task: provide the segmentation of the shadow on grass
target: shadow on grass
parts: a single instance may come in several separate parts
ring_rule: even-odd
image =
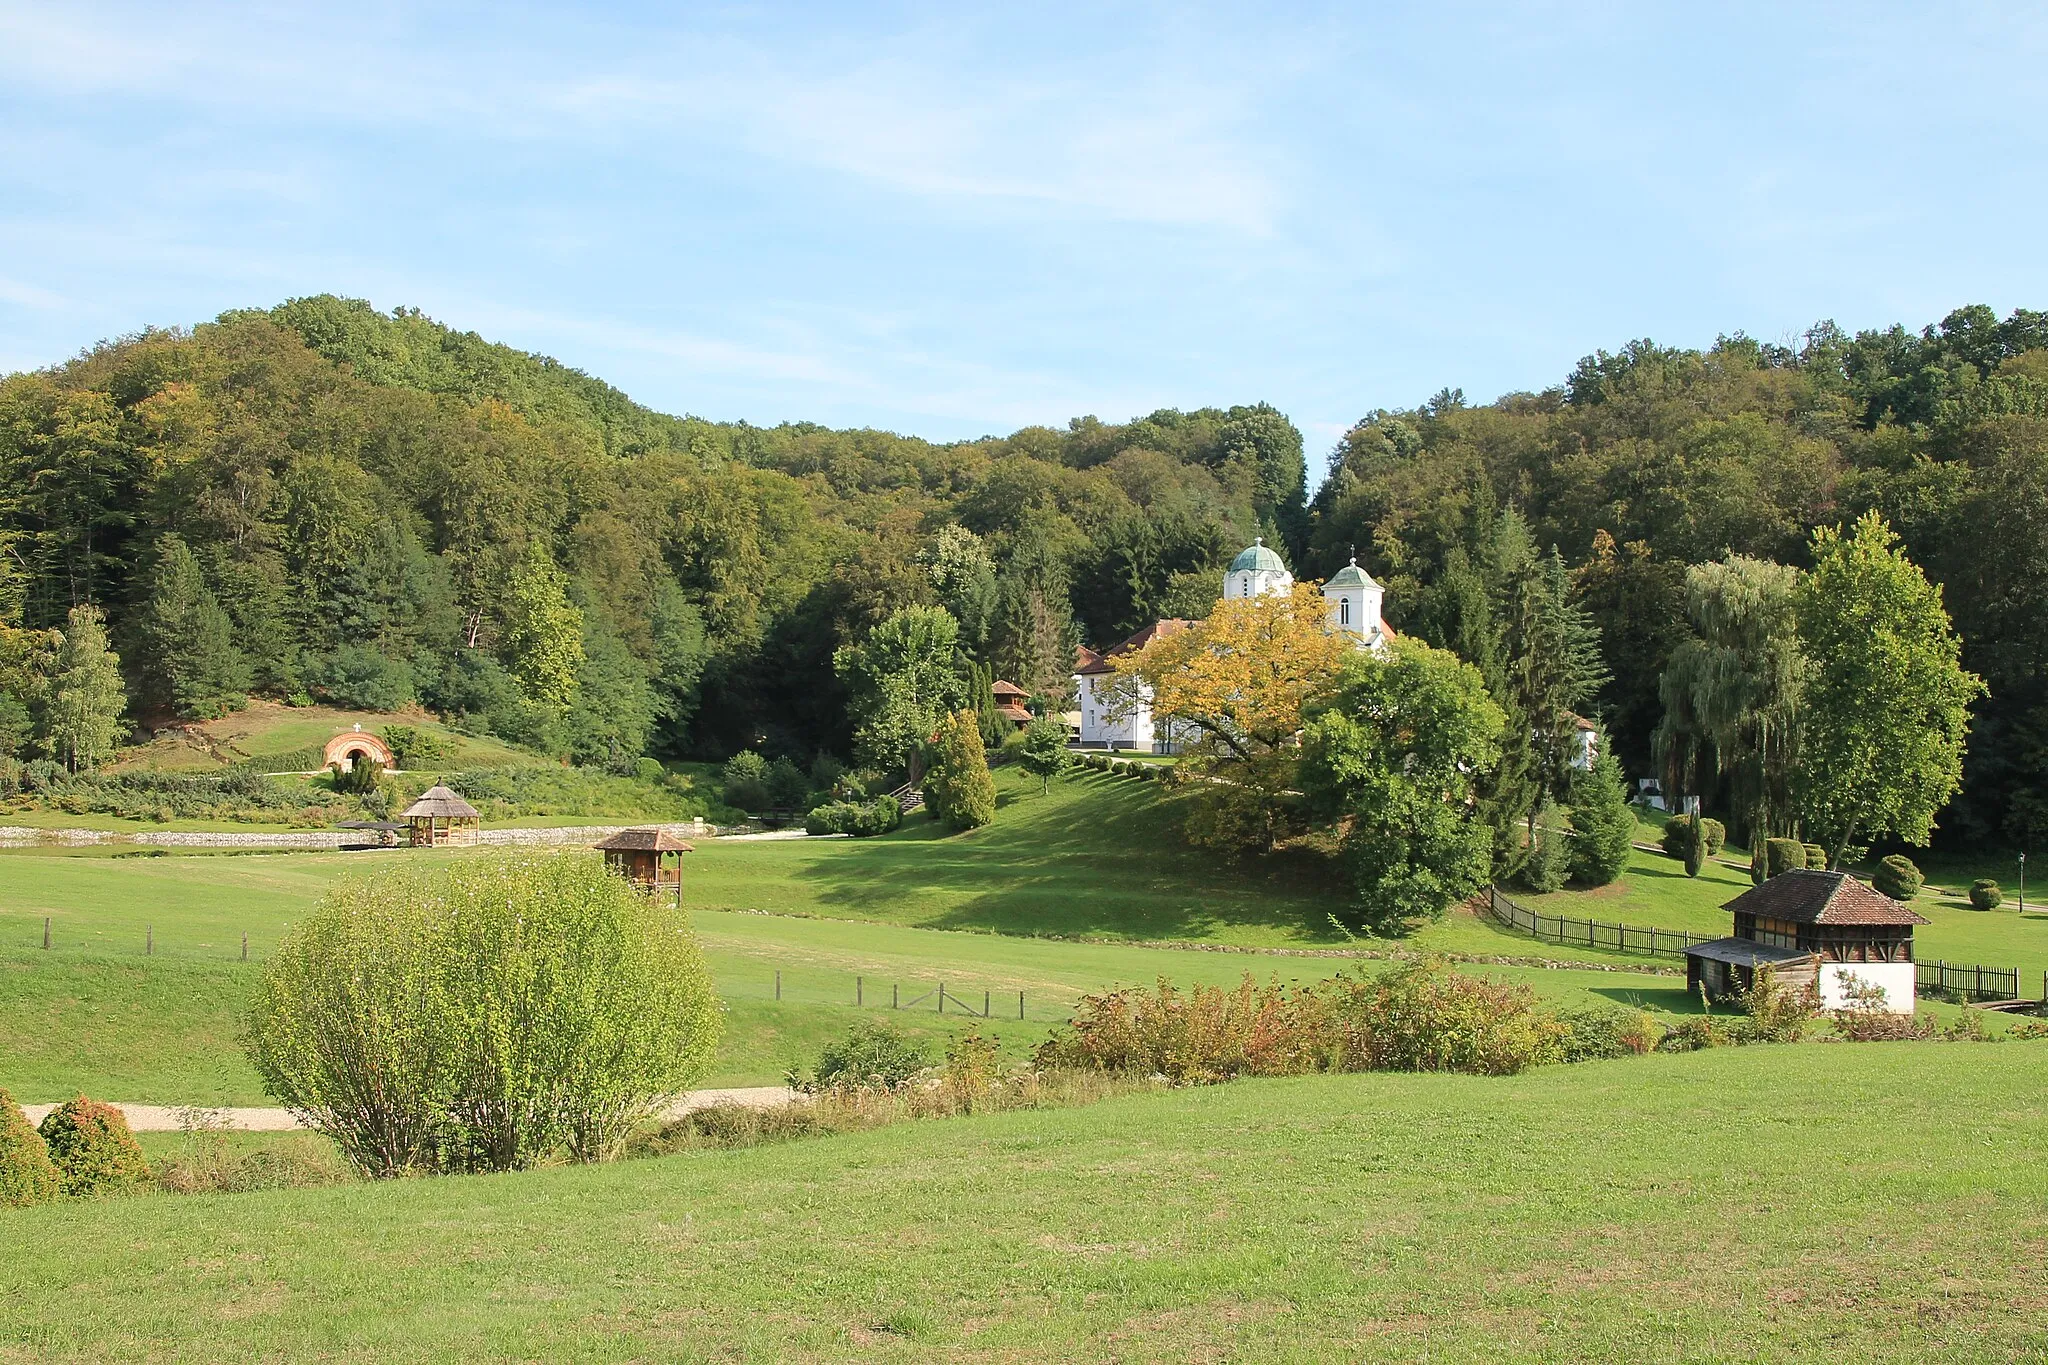
[[[1641,1008],[1675,1015],[1697,1015],[1705,1012],[1698,995],[1680,983],[1667,987],[1593,987],[1591,993],[1633,1008]]]

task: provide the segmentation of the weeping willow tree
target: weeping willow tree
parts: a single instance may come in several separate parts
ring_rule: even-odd
[[[1674,794],[1695,792],[1717,780],[1741,833],[1749,839],[1797,832],[1792,778],[1798,755],[1800,700],[1806,667],[1798,640],[1794,596],[1799,577],[1795,569],[1767,560],[1732,555],[1725,560],[1695,565],[1686,572],[1686,608],[1691,634],[1672,653],[1660,684],[1663,717],[1653,740],[1667,788]]]

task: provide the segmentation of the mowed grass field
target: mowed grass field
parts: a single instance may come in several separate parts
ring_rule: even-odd
[[[765,1148],[501,1176],[37,1208],[0,1215],[0,1354],[18,1358],[768,1360],[2022,1361],[2047,1359],[2048,1051],[2015,1045],[1897,1044],[1741,1049],[1552,1068],[1513,1078],[1377,1075],[1255,1082],[1118,1099],[1094,1107],[944,1120]]]

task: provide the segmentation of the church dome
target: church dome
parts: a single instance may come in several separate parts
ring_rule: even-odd
[[[1330,578],[1325,585],[1326,590],[1358,589],[1363,590],[1379,586],[1358,565],[1354,557],[1349,564]]]
[[[1286,573],[1286,567],[1278,555],[1263,545],[1263,538],[1257,538],[1253,546],[1244,549],[1230,564],[1228,572],[1236,573],[1244,571]]]

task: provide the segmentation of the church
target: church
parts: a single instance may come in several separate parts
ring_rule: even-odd
[[[1154,718],[1149,687],[1123,680],[1121,687],[1135,689],[1135,696],[1111,697],[1111,690],[1120,684],[1111,661],[1138,651],[1156,639],[1176,635],[1193,624],[1185,619],[1156,621],[1103,653],[1082,647],[1075,672],[1076,702],[1080,712],[1080,742],[1085,748],[1142,749],[1159,754],[1177,753],[1186,736],[1177,733],[1170,718]],[[1357,649],[1381,649],[1395,634],[1382,618],[1383,590],[1353,559],[1321,586],[1330,630],[1350,637]],[[1234,599],[1289,593],[1296,582],[1277,553],[1264,545],[1261,537],[1232,560],[1223,578],[1223,598]]]

